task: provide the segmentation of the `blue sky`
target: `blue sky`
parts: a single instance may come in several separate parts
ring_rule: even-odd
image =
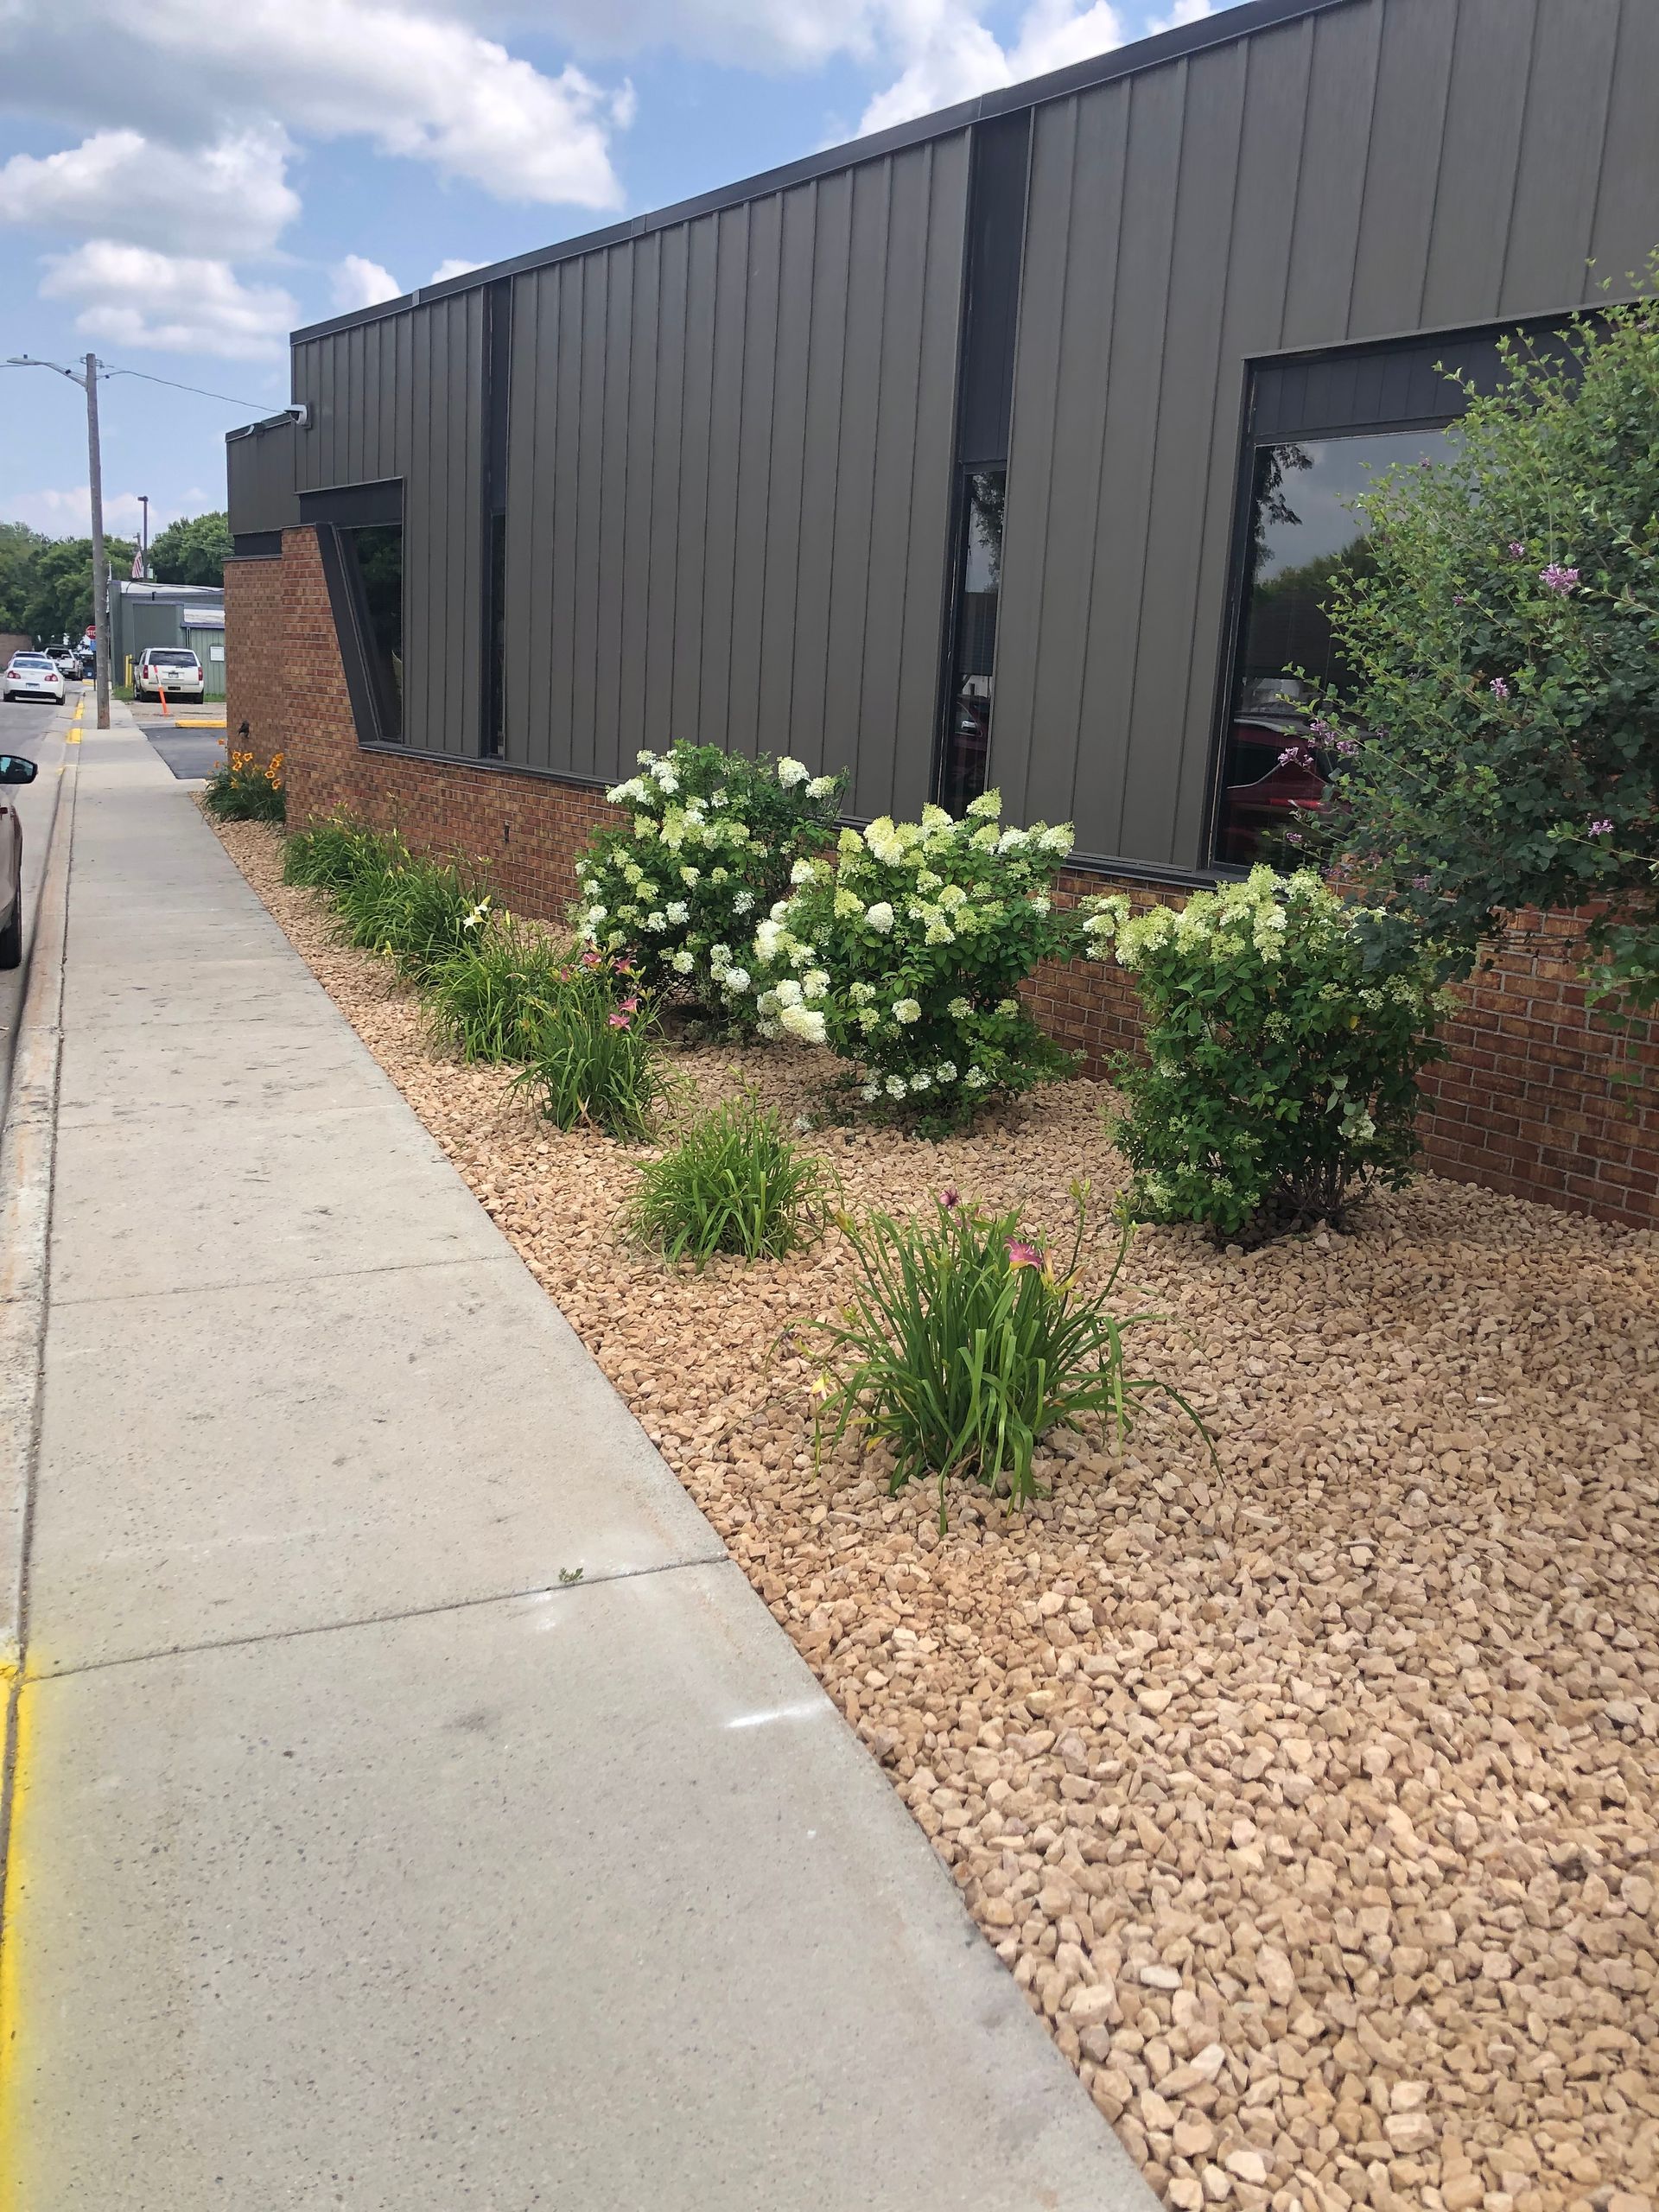
[[[13,0],[0,8],[0,352],[68,359],[89,350],[123,371],[102,390],[106,520],[112,531],[135,531],[138,493],[150,496],[152,524],[223,504],[223,432],[287,399],[287,328],[675,200],[1211,11],[1213,0]],[[41,371],[0,368],[0,514],[58,534],[86,529],[85,412],[76,388]],[[151,378],[203,387],[227,400],[196,397]]]

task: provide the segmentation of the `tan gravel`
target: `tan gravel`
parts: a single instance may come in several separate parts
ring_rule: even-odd
[[[931,1493],[888,1498],[880,1470],[846,1452],[814,1474],[805,1363],[781,1332],[835,1304],[847,1262],[838,1235],[786,1264],[680,1275],[623,1246],[615,1224],[634,1156],[599,1137],[556,1134],[510,1098],[500,1071],[463,1068],[430,1048],[418,1007],[381,963],[337,945],[315,895],[282,887],[275,833],[235,824],[224,842],[326,987],[578,1331],[901,1793],[983,1928],[1154,2187],[1171,2205],[1501,2212],[1651,2212],[1659,2165],[1659,1240],[1433,1179],[1364,1206],[1356,1232],[1225,1255],[1189,1231],[1143,1231],[1131,1268],[1143,1301],[1168,1317],[1142,1344],[1213,1424],[1221,1472],[1175,1417],[1154,1417],[1120,1459],[1086,1441],[1039,1460],[1050,1497],[1018,1517],[958,1485],[941,1539]],[[930,1147],[889,1133],[813,1137],[855,1205],[911,1210],[945,1184],[1058,1231],[1079,1169],[1104,1199],[1120,1171],[1101,1134],[1101,1086],[1056,1085],[975,1137]],[[700,1096],[743,1084],[808,1111],[825,1063],[808,1052],[704,1050],[677,1056]]]

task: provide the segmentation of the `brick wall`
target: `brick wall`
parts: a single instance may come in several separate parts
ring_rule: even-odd
[[[251,747],[263,760],[279,748],[287,755],[290,819],[300,822],[338,806],[403,833],[416,848],[486,859],[505,903],[528,913],[559,916],[574,891],[573,860],[594,827],[616,815],[597,791],[498,767],[363,751],[357,743],[314,531],[287,531],[282,560],[232,562],[226,567],[230,733],[247,720]],[[1659,1224],[1659,1044],[1643,1047],[1644,1088],[1615,1079],[1616,1046],[1590,1026],[1571,954],[1578,926],[1571,917],[1549,917],[1516,938],[1490,969],[1459,991],[1459,1010],[1447,1027],[1448,1059],[1427,1075],[1422,1135],[1427,1160],[1441,1174],[1645,1229]],[[1131,977],[1109,963],[1081,961],[1039,969],[1028,997],[1042,1025],[1097,1071],[1114,1051],[1135,1046],[1141,1024]],[[1180,896],[1068,872],[1060,889],[1075,895],[1124,888],[1138,907]]]

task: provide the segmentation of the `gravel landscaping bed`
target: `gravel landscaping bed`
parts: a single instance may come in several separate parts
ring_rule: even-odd
[[[838,1303],[848,1267],[836,1231],[794,1262],[679,1274],[625,1246],[615,1225],[634,1155],[600,1136],[559,1135],[512,1096],[501,1070],[463,1067],[430,1046],[422,1011],[385,963],[340,945],[317,894],[283,887],[276,833],[241,823],[218,832],[259,896],[591,1350],[910,1806],[980,1923],[1156,2190],[1173,2205],[1651,2212],[1659,2147],[1659,1240],[1433,1179],[1363,1205],[1354,1232],[1223,1253],[1192,1231],[1142,1230],[1128,1268],[1135,1302],[1168,1318],[1137,1338],[1135,1357],[1186,1392],[1214,1430],[1219,1471],[1177,1414],[1151,1417],[1119,1458],[1088,1440],[1039,1457],[1047,1498],[1014,1517],[972,1486],[952,1486],[943,1536],[933,1489],[888,1497],[881,1468],[848,1449],[814,1471],[807,1362],[783,1332]],[[811,1135],[853,1206],[911,1211],[948,1183],[1059,1238],[1077,1173],[1095,1184],[1092,1266],[1116,1248],[1105,1211],[1121,1172],[1102,1135],[1103,1085],[1052,1085],[974,1136],[929,1146],[890,1132]],[[831,1063],[808,1050],[677,1052],[676,1068],[708,1100],[747,1084],[793,1112],[810,1109]]]

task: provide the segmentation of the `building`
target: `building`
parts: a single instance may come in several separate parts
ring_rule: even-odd
[[[1249,856],[1287,712],[1278,672],[1327,650],[1312,579],[1356,526],[1343,504],[1372,466],[1434,454],[1459,412],[1442,365],[1491,376],[1497,334],[1627,292],[1659,238],[1659,11],[1650,0],[1253,0],[1198,22],[689,202],[294,334],[292,412],[230,439],[232,721],[288,754],[297,812],[344,802],[490,855],[514,903],[559,910],[572,855],[639,747],[683,737],[851,769],[855,818],[963,800],[994,780],[1013,818],[1075,821],[1080,875],[1177,892]],[[1508,1039],[1478,992],[1427,1134],[1437,1165],[1633,1219],[1656,1218],[1659,1131],[1603,1099],[1605,1072],[1562,963],[1517,957],[1502,980]],[[1109,981],[1075,977],[1044,1001],[1059,1030],[1098,1052],[1128,1019]]]
[[[209,586],[171,585],[111,576],[110,582],[110,666],[113,683],[130,683],[132,664],[149,646],[181,647],[196,652],[207,677],[206,697],[222,700],[226,695],[226,622],[223,589]]]

